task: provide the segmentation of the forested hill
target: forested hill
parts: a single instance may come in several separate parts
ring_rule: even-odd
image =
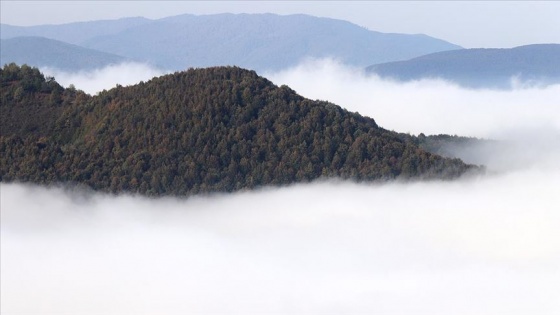
[[[1,69],[1,91],[0,180],[4,182],[18,181],[40,183],[79,183],[97,190],[115,192],[136,192],[149,195],[187,195],[204,192],[231,191],[269,185],[280,185],[333,177],[363,181],[399,178],[454,178],[473,168],[457,159],[448,159],[425,152],[409,141],[405,142],[397,134],[378,127],[373,119],[349,112],[333,104],[305,99],[286,86],[278,87],[254,72],[234,67],[195,69],[164,76],[130,87],[117,87],[92,97],[74,89],[64,89],[51,78],[45,79],[38,69],[12,64]]]

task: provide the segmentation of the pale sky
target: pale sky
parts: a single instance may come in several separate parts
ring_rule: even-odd
[[[237,13],[264,13],[291,14],[302,13],[317,16],[335,18],[349,21],[375,31],[412,34],[421,33],[449,41],[467,48],[486,47],[507,48],[522,45],[540,43],[560,43],[560,2],[556,1],[386,1],[215,1],[208,2],[196,1],[21,1],[1,0],[1,23],[24,26],[46,24],[59,24],[71,22],[138,16],[154,19],[187,13],[194,14]]]

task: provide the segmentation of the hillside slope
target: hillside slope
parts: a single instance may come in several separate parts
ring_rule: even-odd
[[[42,184],[66,182],[80,183],[98,190],[117,192],[137,192],[150,195],[187,195],[203,192],[232,191],[268,185],[281,185],[323,178],[340,178],[364,181],[399,178],[454,178],[473,168],[457,159],[448,159],[428,153],[394,133],[378,127],[373,119],[348,112],[333,104],[305,99],[286,86],[278,87],[254,72],[234,67],[224,67],[190,70],[160,77],[131,87],[118,87],[93,97],[71,89],[63,89],[55,81],[45,81],[37,69],[8,65],[1,72],[2,96],[2,132],[0,136],[0,181],[29,181]]]
[[[440,78],[454,82],[467,87],[491,87],[506,88],[511,86],[512,78],[523,84],[551,84],[560,83],[560,44],[540,44],[523,46],[509,49],[467,49],[439,52],[404,61],[386,63],[374,65],[367,68],[368,73],[374,73],[382,77],[386,77],[404,81],[417,80],[425,78]]]
[[[4,65],[9,63],[26,64],[38,67],[48,67],[68,71],[90,70],[124,62],[129,60],[123,57],[78,46],[55,40],[42,37],[17,37],[9,39],[2,39],[0,43],[2,48],[0,51],[0,64]]]

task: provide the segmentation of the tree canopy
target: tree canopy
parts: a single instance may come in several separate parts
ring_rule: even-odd
[[[160,77],[128,87],[118,86],[93,97],[73,88],[64,89],[52,78],[46,78],[35,68],[10,64],[0,70],[1,88],[0,181],[20,181],[44,184],[57,183],[79,183],[100,191],[141,193],[148,195],[187,195],[210,192],[228,192],[268,185],[282,185],[324,178],[337,178],[367,181],[401,178],[453,178],[475,168],[457,159],[445,158],[425,151],[396,133],[380,128],[373,119],[349,112],[331,103],[305,99],[286,86],[277,86],[254,72],[235,67],[219,67],[189,70]]]

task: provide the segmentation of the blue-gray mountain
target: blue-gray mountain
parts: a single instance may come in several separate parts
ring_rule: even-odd
[[[129,59],[109,53],[102,52],[55,40],[42,37],[17,37],[15,38],[1,40],[0,63],[5,64],[12,63],[33,65],[39,67],[49,67],[69,71],[94,69],[114,64],[119,64]]]
[[[129,19],[113,21],[100,21],[48,26],[24,27],[2,26],[2,36],[6,38],[24,35],[37,35],[56,39],[80,45],[85,47],[151,63],[171,70],[179,70],[191,67],[203,67],[221,65],[235,65],[260,71],[277,70],[296,65],[307,58],[318,58],[331,57],[350,65],[364,67],[373,63],[377,63],[408,59],[429,53],[461,48],[456,45],[424,35],[389,34],[371,31],[346,21],[302,15],[246,14],[219,14],[201,16],[183,15],[155,20],[139,19]]]
[[[546,85],[560,83],[560,44],[539,44],[516,47],[509,49],[465,49],[434,53],[404,61],[393,62],[373,65],[367,68],[368,73],[374,73],[382,77],[405,81],[417,80],[427,78],[439,78],[451,81],[466,87],[477,88],[511,88],[515,82],[526,85]]]
[[[129,28],[152,22],[152,20],[138,17],[134,18],[124,18],[116,20],[103,20],[84,22],[79,22],[56,25],[42,25],[22,27],[23,26],[15,26],[4,24],[0,24],[0,37],[3,39],[25,36],[36,36],[49,38],[77,45],[79,45],[84,41],[99,36],[114,34]]]

